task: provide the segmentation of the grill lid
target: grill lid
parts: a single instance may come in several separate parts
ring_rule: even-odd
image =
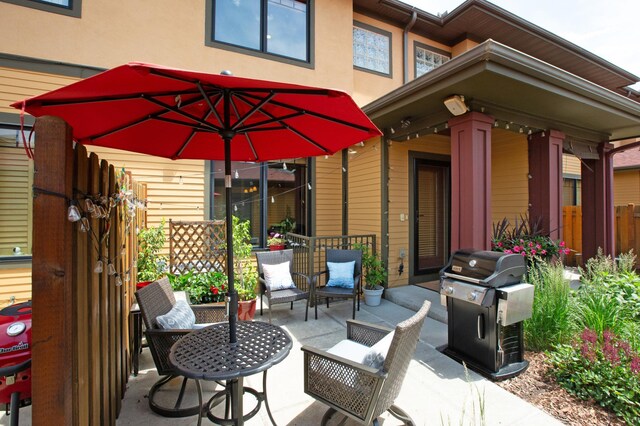
[[[441,277],[449,277],[487,287],[498,287],[521,282],[522,277],[526,272],[526,265],[523,256],[515,254],[507,254],[499,252],[468,249],[462,249],[454,253],[451,257],[448,263],[440,272]]]

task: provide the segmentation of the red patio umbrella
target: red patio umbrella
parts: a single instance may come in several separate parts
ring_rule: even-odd
[[[227,248],[227,270],[230,286],[230,340],[236,342],[237,293],[233,285],[231,175],[231,161],[248,161],[259,162],[278,159],[330,155],[349,146],[382,134],[348,95],[342,91],[183,70],[142,63],[128,63],[59,89],[11,105],[35,116],[52,115],[64,119],[73,129],[73,136],[79,143],[107,147],[174,159],[225,160]]]

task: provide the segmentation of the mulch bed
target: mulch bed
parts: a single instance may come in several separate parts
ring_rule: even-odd
[[[546,374],[548,367],[544,362],[546,358],[544,353],[526,352],[525,359],[531,363],[525,372],[514,378],[496,383],[501,387],[536,406],[563,422],[570,425],[586,426],[603,425],[625,425],[625,422],[593,401],[583,401],[570,394],[558,385],[553,378]]]

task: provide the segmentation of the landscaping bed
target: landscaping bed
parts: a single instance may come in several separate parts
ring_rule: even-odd
[[[522,374],[514,378],[496,383],[500,386],[512,393],[538,407],[566,424],[580,426],[607,425],[619,426],[627,423],[593,401],[583,401],[565,391],[552,377],[547,374],[548,366],[545,362],[546,358],[545,354],[541,352],[527,352],[525,357],[530,363],[529,368]]]

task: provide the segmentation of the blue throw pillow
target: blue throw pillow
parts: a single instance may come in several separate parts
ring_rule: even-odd
[[[326,285],[329,287],[354,288],[354,275],[355,261],[351,261],[349,262],[327,262],[327,267],[329,271],[329,280]]]
[[[192,329],[195,323],[195,315],[187,302],[183,300],[177,300],[171,310],[165,314],[157,317],[156,318],[159,328],[164,329]]]

